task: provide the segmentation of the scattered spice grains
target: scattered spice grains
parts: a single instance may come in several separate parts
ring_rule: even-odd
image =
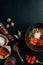
[[[8,24],[7,23],[6,28],[10,28],[10,25]]]
[[[17,45],[13,45],[14,52],[15,50],[17,52],[19,49]]]
[[[26,62],[29,64],[36,64],[34,63],[38,64],[39,62],[39,64],[43,64],[43,62],[41,62],[34,56],[32,56],[26,55]]]
[[[7,18],[7,22],[10,22],[11,20],[11,18]]]
[[[14,22],[11,22],[11,26],[13,27],[14,26]]]

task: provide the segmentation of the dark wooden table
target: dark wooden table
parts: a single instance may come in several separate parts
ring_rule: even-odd
[[[25,42],[25,33],[27,28],[34,23],[39,22],[43,22],[43,0],[6,0],[8,1],[4,0],[1,0],[0,3],[0,23],[1,21],[4,25],[8,24],[6,22],[6,18],[10,17],[12,20],[13,22],[14,20],[15,26],[15,27],[8,29],[9,33],[13,35],[13,34],[17,34],[18,29],[19,30],[22,32],[22,36],[21,39],[15,41],[19,41],[20,43],[19,47],[20,49],[20,53],[24,60],[24,64],[22,64],[20,60],[18,54],[17,56],[17,52],[16,54],[12,49],[12,54],[11,55],[15,57],[17,60],[17,65],[19,64],[20,65],[28,65],[25,60],[25,56],[28,52],[29,55],[34,55],[41,61],[43,61],[43,52],[41,53],[37,53],[33,51],[28,48]],[[11,41],[10,40],[9,45],[11,45],[11,48],[13,44],[14,44],[16,43]],[[2,60],[0,60],[0,65],[3,65],[4,63],[4,61]]]

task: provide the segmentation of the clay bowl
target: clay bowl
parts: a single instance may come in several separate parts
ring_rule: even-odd
[[[25,36],[25,41],[28,47],[32,50],[36,52],[43,52],[43,46],[42,46],[38,45],[40,46],[34,45],[33,45],[29,42],[29,38],[30,32],[31,32],[33,28],[43,28],[43,23],[36,23],[34,24],[27,29]]]

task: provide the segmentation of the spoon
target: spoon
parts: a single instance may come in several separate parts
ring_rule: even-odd
[[[24,63],[24,61],[19,52],[19,47],[18,49],[17,45],[14,45],[13,47],[14,51],[16,51],[22,63]]]

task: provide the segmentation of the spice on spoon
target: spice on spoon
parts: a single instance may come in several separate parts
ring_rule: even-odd
[[[20,59],[23,64],[24,62],[24,61],[21,56],[19,52],[19,48],[15,45],[13,47],[14,51],[16,51],[19,56]]]

